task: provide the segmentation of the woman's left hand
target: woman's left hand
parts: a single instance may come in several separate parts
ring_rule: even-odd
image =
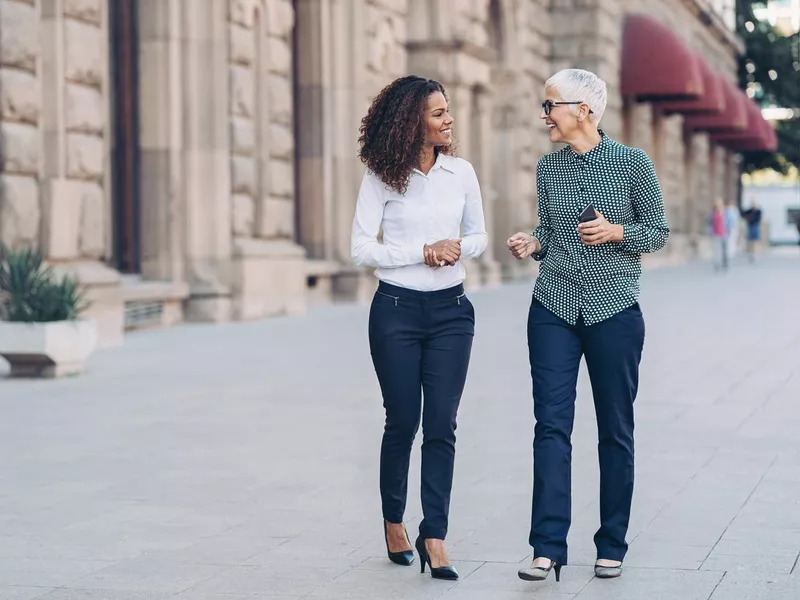
[[[595,211],[598,217],[591,221],[579,224],[577,229],[583,243],[587,245],[598,245],[610,242],[619,242],[623,241],[624,230],[622,225],[611,224],[599,211]]]

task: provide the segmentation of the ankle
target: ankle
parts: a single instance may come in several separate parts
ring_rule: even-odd
[[[445,545],[444,540],[432,538],[425,539],[425,548],[432,560],[435,566],[443,566],[449,563],[448,562],[447,551]]]
[[[440,552],[445,551],[445,544],[444,540],[435,538],[427,538],[424,540],[426,548],[429,552]]]

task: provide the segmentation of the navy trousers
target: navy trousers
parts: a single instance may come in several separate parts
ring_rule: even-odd
[[[531,528],[529,540],[536,556],[547,557],[562,564],[568,563],[567,536],[571,520],[571,435],[573,428],[577,381],[581,357],[585,357],[592,388],[598,427],[600,479],[600,527],[594,538],[598,558],[623,561],[627,548],[625,538],[629,522],[634,482],[634,403],[638,386],[638,373],[645,335],[644,321],[638,303],[599,323],[587,327],[580,317],[575,327],[562,320],[534,299],[529,310],[528,339],[534,403],[535,428],[534,435],[534,474]]]
[[[401,523],[405,512],[410,454],[421,416],[423,433],[421,481],[421,501],[424,518],[419,527],[423,538],[446,539],[455,454],[455,436],[457,412],[466,379],[474,332],[474,309],[461,286],[433,292],[420,292],[381,283],[372,303],[369,320],[369,337],[372,359],[382,392],[386,418],[380,458],[380,486],[383,516],[390,523]]]

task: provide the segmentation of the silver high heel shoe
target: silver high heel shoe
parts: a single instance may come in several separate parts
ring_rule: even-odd
[[[528,581],[542,581],[546,579],[552,569],[555,573],[556,582],[560,582],[561,565],[552,560],[547,568],[541,567],[531,567],[519,569],[518,574],[519,578]]]
[[[618,566],[602,566],[595,564],[594,571],[597,578],[605,579],[614,578],[620,577],[622,573],[622,561]]]

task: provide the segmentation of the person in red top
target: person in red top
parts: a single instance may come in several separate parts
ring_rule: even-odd
[[[724,208],[722,201],[718,199],[715,203],[713,208],[708,218],[708,231],[712,244],[714,270],[727,270],[728,266],[727,245],[727,231]]]

